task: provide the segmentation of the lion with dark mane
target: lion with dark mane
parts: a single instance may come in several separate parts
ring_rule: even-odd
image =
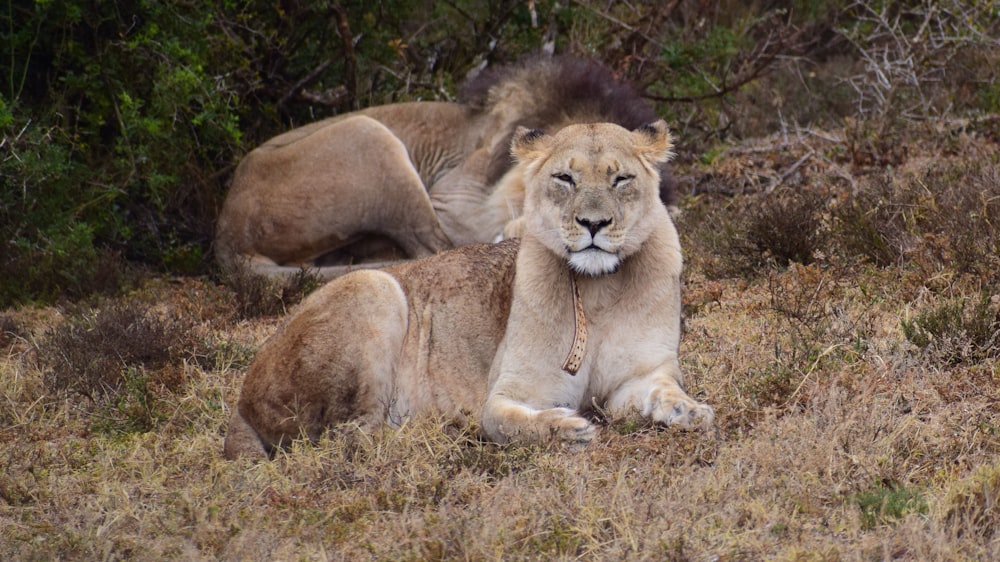
[[[249,153],[239,165],[218,220],[215,251],[220,264],[227,268],[248,267],[257,274],[274,276],[314,267],[322,276],[330,279],[357,267],[377,267],[394,261],[424,257],[449,248],[496,240],[517,233],[524,200],[523,174],[509,155],[510,140],[518,126],[555,132],[573,123],[610,122],[632,129],[656,120],[655,111],[628,85],[616,79],[610,70],[595,62],[567,57],[539,58],[514,66],[488,69],[465,85],[459,102],[411,102],[372,107],[302,126],[273,138]],[[664,172],[659,192],[666,202],[672,195],[671,178]]]

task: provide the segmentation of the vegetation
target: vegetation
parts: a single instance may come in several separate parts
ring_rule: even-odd
[[[1000,557],[1000,280],[1000,3],[951,1],[629,2],[479,0],[344,2],[97,2],[48,0],[0,5],[0,350],[0,440],[9,452],[0,459],[0,553],[12,559],[768,559],[994,559]],[[598,441],[582,452],[495,446],[445,419],[418,419],[398,430],[335,429],[316,446],[300,442],[272,463],[224,462],[220,442],[254,350],[279,326],[286,311],[318,284],[307,272],[280,284],[212,268],[210,243],[215,214],[240,155],[279,130],[356,107],[412,99],[453,99],[465,74],[483,65],[510,61],[546,47],[599,58],[637,85],[678,133],[679,227],[686,259],[682,361],[689,391],[716,407],[717,429],[708,435],[655,428],[637,418],[606,419]]]

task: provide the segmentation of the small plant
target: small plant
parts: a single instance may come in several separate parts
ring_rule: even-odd
[[[869,490],[856,494],[853,499],[860,509],[863,529],[870,530],[880,524],[893,522],[911,513],[926,514],[928,509],[927,503],[920,492],[912,487],[908,487],[893,483],[879,483]]]
[[[125,435],[133,433],[142,433],[152,430],[167,417],[162,401],[153,387],[155,383],[151,381],[148,373],[142,367],[130,366],[120,373],[121,385],[120,391],[111,396],[108,401],[98,408],[94,416],[93,429],[111,435]]]
[[[36,345],[37,359],[44,374],[46,388],[53,394],[72,393],[81,394],[97,404],[112,402],[138,378],[149,379],[142,384],[159,385],[171,391],[177,390],[183,381],[171,367],[196,346],[190,335],[190,323],[177,318],[163,318],[156,314],[149,305],[134,300],[113,302],[101,308],[72,313],[66,323],[46,333]]]
[[[238,317],[246,319],[284,314],[307,295],[322,285],[323,281],[316,273],[304,268],[289,277],[271,278],[255,274],[246,268],[235,268],[222,273],[223,280],[234,292],[236,299],[236,310]]]
[[[917,347],[928,350],[950,364],[969,363],[1000,356],[1000,306],[988,294],[984,293],[976,297],[961,297],[945,299],[912,317],[904,317],[901,321],[901,328],[906,339]]]
[[[801,383],[803,375],[793,368],[777,362],[765,368],[762,372],[748,372],[740,383],[740,392],[748,398],[754,409],[760,410],[766,408],[786,404],[797,386]]]
[[[959,538],[977,538],[995,541],[1000,524],[1000,465],[983,466],[971,477],[953,487],[945,502],[944,519],[948,527],[953,530]]]

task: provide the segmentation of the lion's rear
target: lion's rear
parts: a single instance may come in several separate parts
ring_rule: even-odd
[[[328,284],[309,297],[285,326],[264,344],[248,372],[238,406],[238,416],[231,423],[226,456],[238,456],[242,451],[253,452],[244,422],[256,433],[264,450],[269,451],[299,437],[317,440],[328,427],[349,420],[357,420],[362,423],[375,423],[383,419],[394,388],[393,380],[407,326],[406,299],[396,279],[382,271],[364,270],[340,278]]]

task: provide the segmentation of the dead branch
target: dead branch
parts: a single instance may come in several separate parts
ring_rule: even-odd
[[[340,4],[334,4],[331,8],[334,13],[336,20],[338,33],[339,33],[344,51],[345,72],[344,85],[346,89],[347,97],[346,101],[348,106],[353,110],[357,99],[356,58],[353,37],[349,25],[346,11]]]
[[[308,74],[297,82],[281,97],[277,103],[277,108],[284,108],[289,101],[299,95],[306,86],[316,80],[333,62],[333,58],[329,58],[320,64]]]

